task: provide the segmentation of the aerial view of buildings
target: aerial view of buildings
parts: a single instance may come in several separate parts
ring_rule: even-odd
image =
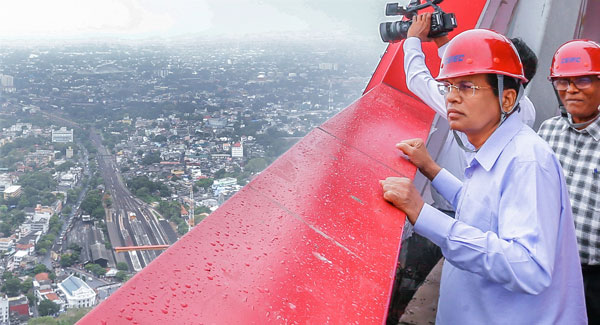
[[[74,309],[93,307],[160,254],[161,250],[132,250],[132,246],[156,246],[167,247],[209,215],[303,136],[358,98],[379,58],[367,50],[346,51],[347,43],[342,41],[210,42],[189,41],[166,44],[74,44],[57,46],[0,48],[0,275],[0,324],[25,322],[31,317],[62,314]]]

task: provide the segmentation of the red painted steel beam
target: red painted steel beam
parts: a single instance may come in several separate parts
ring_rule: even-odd
[[[385,318],[397,262],[404,219],[403,214],[383,200],[378,181],[388,176],[414,176],[415,167],[399,156],[393,145],[399,140],[411,137],[426,138],[434,114],[424,105],[386,85],[380,85],[344,111],[310,133],[238,193],[160,256],[82,320],[86,324],[110,324],[130,321],[140,323],[263,323],[267,322],[362,323],[382,322]]]
[[[137,251],[140,250],[164,250],[170,247],[170,245],[148,245],[144,246],[132,246],[118,247],[114,247],[115,252]]]
[[[427,138],[434,114],[429,108],[401,89],[403,80],[401,47],[396,43],[389,47],[363,96],[350,106],[311,132],[251,182],[81,320],[79,324],[101,324],[296,323],[383,323],[386,319],[400,246],[405,215],[383,200],[379,180],[389,176],[415,177],[415,167],[402,158],[394,146],[398,141],[409,138]],[[468,6],[454,11],[460,24],[474,24],[486,1],[470,1]],[[452,6],[456,8],[465,1],[447,0],[443,4],[445,9]],[[429,57],[436,54],[428,47]]]

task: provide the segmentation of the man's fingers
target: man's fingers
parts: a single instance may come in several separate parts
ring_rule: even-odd
[[[401,150],[403,153],[409,156],[410,156],[410,153],[415,149],[408,144],[404,143],[399,143],[396,145],[397,149]]]
[[[393,203],[397,201],[399,198],[398,194],[394,191],[386,191],[383,196],[385,200]]]
[[[420,139],[407,139],[409,140],[404,140],[397,144],[396,143],[396,148],[400,150],[405,154],[411,157],[415,150],[419,149],[423,144],[423,141]]]
[[[423,140],[419,138],[412,138],[414,139],[409,139],[403,140],[399,143],[405,143],[413,147],[420,146],[423,142]]]

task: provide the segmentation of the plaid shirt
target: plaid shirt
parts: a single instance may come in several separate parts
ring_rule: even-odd
[[[558,157],[562,165],[570,196],[579,248],[581,263],[585,265],[600,265],[600,118],[595,121],[584,129],[578,130],[570,127],[565,118],[553,117],[542,123],[538,132],[541,137],[548,142]]]

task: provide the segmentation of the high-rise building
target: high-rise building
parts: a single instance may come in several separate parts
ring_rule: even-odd
[[[73,156],[74,152],[72,148],[73,147],[68,147],[66,150],[66,157],[67,159],[71,159]]]
[[[7,75],[0,75],[0,85],[3,87],[13,87],[14,85],[14,80],[13,76]]]
[[[9,319],[9,301],[7,297],[6,296],[2,296],[1,298],[0,296],[0,324],[10,324]]]
[[[16,89],[14,86],[14,80],[13,76],[0,74],[0,86],[2,91],[5,92],[11,93],[16,91]]]
[[[243,150],[243,145],[240,143],[235,143],[231,149],[232,157],[235,158],[242,158],[244,157]]]

